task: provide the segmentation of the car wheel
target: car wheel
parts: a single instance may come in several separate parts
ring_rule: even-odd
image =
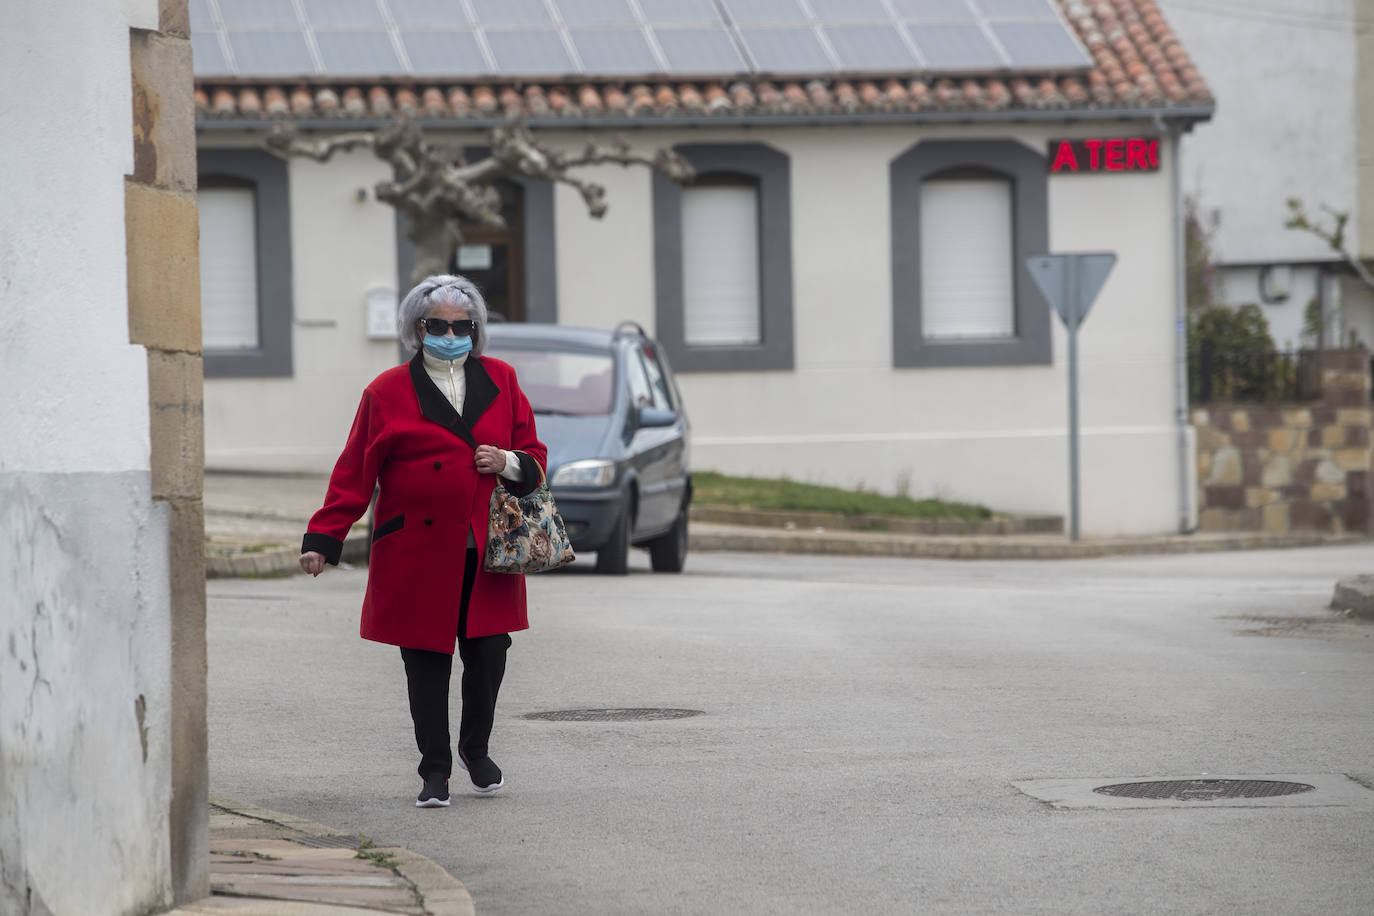
[[[628,558],[630,547],[630,526],[627,511],[621,510],[607,541],[596,553],[595,571],[600,574],[623,575],[628,572]]]
[[[650,542],[649,546],[652,569],[656,572],[678,573],[683,570],[687,553],[688,537],[688,509],[684,504],[670,531]]]

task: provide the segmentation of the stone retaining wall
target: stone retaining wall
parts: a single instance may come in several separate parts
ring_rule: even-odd
[[[1193,408],[1192,423],[1197,430],[1200,507],[1199,526],[1203,531],[1234,531],[1364,533],[1371,531],[1371,423],[1369,353],[1362,349],[1326,351],[1321,356],[1321,401],[1310,404],[1265,405],[1209,404]]]

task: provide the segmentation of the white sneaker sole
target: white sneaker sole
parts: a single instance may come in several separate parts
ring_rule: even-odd
[[[433,798],[423,801],[416,800],[415,807],[422,808],[445,807],[450,806],[451,802],[447,799],[442,799]]]
[[[504,787],[504,777],[496,784],[483,787],[479,786],[475,783],[471,783],[474,792],[481,794],[488,794],[496,791]],[[455,761],[466,773],[469,769],[461,756],[455,756]]]

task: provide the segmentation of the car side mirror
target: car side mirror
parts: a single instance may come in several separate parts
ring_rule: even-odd
[[[677,421],[677,415],[674,411],[650,406],[639,406],[638,411],[638,426],[642,428],[657,428],[673,426]]]

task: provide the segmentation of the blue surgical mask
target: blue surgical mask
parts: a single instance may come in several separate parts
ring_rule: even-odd
[[[426,333],[423,339],[423,346],[427,353],[437,359],[448,361],[456,360],[471,351],[473,344],[470,336],[457,337],[447,334],[440,336]]]

